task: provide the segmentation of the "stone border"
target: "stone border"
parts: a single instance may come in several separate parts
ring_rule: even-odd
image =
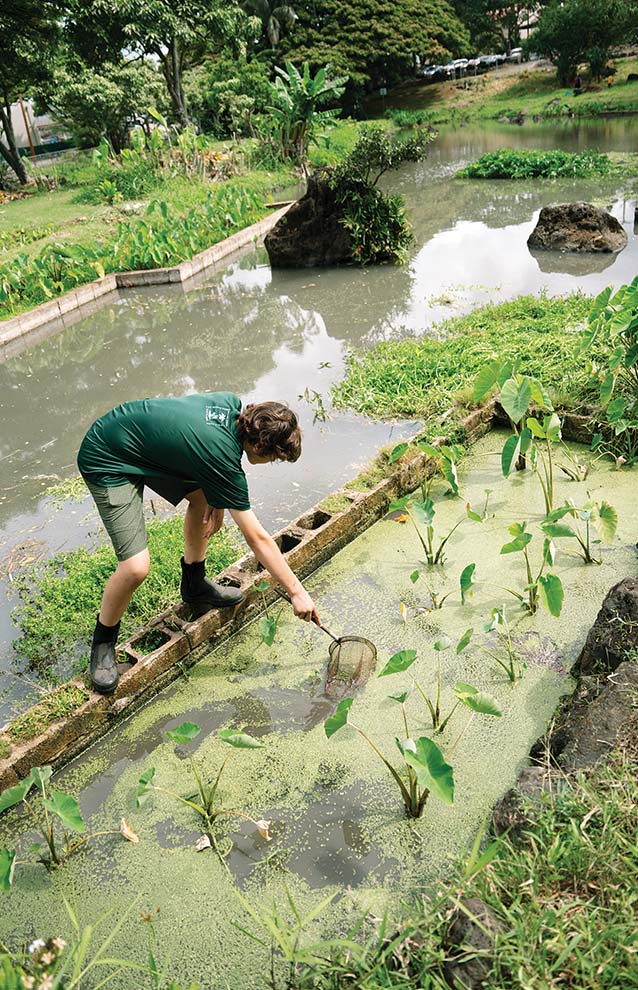
[[[111,293],[119,289],[162,284],[183,283],[238,250],[263,237],[287,211],[292,204],[288,203],[260,221],[235,233],[174,267],[113,273],[69,291],[55,299],[41,304],[25,312],[0,323],[0,362],[10,357],[95,311],[95,302],[100,299],[100,306]],[[44,332],[34,334],[39,329]]]
[[[188,621],[182,604],[167,609],[118,647],[119,661],[125,665],[116,692],[110,696],[102,696],[89,690],[81,677],[68,681],[62,687],[73,685],[89,695],[88,700],[69,716],[51,724],[40,734],[27,741],[12,741],[7,725],[0,733],[0,741],[11,745],[9,755],[0,760],[0,791],[24,778],[33,766],[49,764],[58,769],[108,731],[117,720],[132,712],[183,672],[257,616],[262,610],[262,600],[254,585],[269,576],[252,554],[248,554],[221,572],[217,580],[242,589],[245,600],[234,608],[212,610],[194,621]],[[337,492],[351,503],[348,508],[336,513],[325,512],[318,503],[273,536],[291,567],[303,579],[385,514],[392,500],[416,489],[423,479],[436,471],[436,461],[420,452],[404,454],[391,474],[365,492],[344,487]],[[460,423],[467,443],[472,444],[491,429],[496,406],[493,400],[466,416]],[[151,630],[163,634],[164,642],[150,653],[144,655],[138,645]],[[266,601],[275,600],[276,591],[266,592]]]

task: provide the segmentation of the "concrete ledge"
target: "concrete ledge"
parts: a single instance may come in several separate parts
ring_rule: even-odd
[[[244,601],[234,608],[214,609],[194,621],[189,620],[181,603],[163,612],[118,647],[118,658],[123,665],[117,691],[111,697],[94,694],[83,680],[70,681],[90,696],[72,715],[48,726],[43,733],[27,741],[12,741],[9,725],[0,734],[0,743],[9,744],[10,752],[0,763],[0,790],[12,785],[29,773],[31,767],[48,763],[58,769],[107,731],[115,721],[133,711],[201,658],[204,646],[207,653],[226,640],[243,626],[257,617],[263,608],[262,597],[255,586],[268,575],[252,554],[247,554],[220,573],[217,580],[240,587],[244,593]],[[351,500],[349,506],[338,513],[328,513],[317,504],[273,535],[290,565],[303,579],[385,514],[391,500],[416,489],[422,480],[437,470],[436,462],[421,452],[409,450],[395,465],[391,474],[366,492],[342,490],[338,493]],[[463,419],[460,425],[469,443],[484,434],[491,428],[495,405],[492,401]],[[148,654],[143,651],[143,640],[151,633],[165,640]],[[273,587],[265,595],[268,603],[278,596]]]
[[[86,314],[81,312],[82,308],[118,289],[162,284],[183,283],[232,253],[257,241],[267,233],[287,211],[291,204],[286,205],[258,222],[233,234],[227,238],[174,267],[114,273],[73,289],[51,301],[43,303],[15,317],[0,322],[0,361],[5,360],[21,350],[57,332],[67,324],[59,319],[75,312],[81,318]],[[40,329],[42,333],[32,336],[35,329]]]

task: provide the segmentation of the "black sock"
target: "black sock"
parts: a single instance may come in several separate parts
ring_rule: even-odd
[[[93,636],[93,644],[95,645],[103,643],[115,643],[119,634],[120,622],[119,622],[112,626],[104,625],[100,620],[98,615]]]

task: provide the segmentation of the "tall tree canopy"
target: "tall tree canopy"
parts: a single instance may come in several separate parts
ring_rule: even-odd
[[[25,162],[19,155],[11,120],[11,105],[35,85],[44,81],[50,71],[50,57],[45,57],[45,52],[51,54],[56,44],[59,32],[57,23],[58,5],[52,0],[14,0],[0,5],[0,155],[15,173],[21,183],[26,183],[29,178]]]
[[[556,66],[559,79],[562,85],[571,84],[580,62],[588,62],[594,76],[599,76],[604,69],[612,47],[636,38],[638,27],[638,4],[631,0],[561,0],[553,0],[542,12],[535,30],[530,38],[529,44],[532,49],[550,59]]]
[[[364,93],[382,85],[393,85],[413,73],[417,56],[423,60],[443,60],[465,51],[469,45],[469,34],[446,0],[299,0],[294,5],[298,18],[291,36],[281,39],[280,48],[297,67],[308,61],[314,70],[329,63],[335,73],[349,75],[349,81],[346,101],[350,110],[354,110]]]

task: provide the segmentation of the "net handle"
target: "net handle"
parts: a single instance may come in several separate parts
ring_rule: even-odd
[[[332,638],[335,643],[340,644],[341,642],[340,638],[338,637],[323,625],[316,619],[313,618],[313,622],[325,633]],[[289,596],[285,592],[278,588],[275,588],[276,593],[290,604],[292,604]]]

